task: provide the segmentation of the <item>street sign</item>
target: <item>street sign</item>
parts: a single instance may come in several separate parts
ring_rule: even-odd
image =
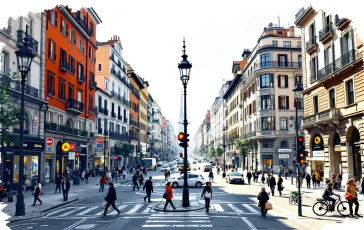
[[[46,145],[48,146],[52,146],[54,143],[54,139],[52,137],[48,137],[46,140]]]
[[[68,159],[71,160],[75,160],[75,152],[69,152],[68,155]]]
[[[66,142],[64,144],[63,142],[62,149],[64,152],[68,152],[70,149],[70,144]]]
[[[102,144],[102,139],[103,138],[99,137],[97,138],[96,139],[96,143],[98,144]]]

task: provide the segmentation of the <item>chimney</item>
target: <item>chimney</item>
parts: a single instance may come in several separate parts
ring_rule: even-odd
[[[291,26],[288,31],[287,36],[290,37],[294,37],[295,35],[295,33],[294,26]]]

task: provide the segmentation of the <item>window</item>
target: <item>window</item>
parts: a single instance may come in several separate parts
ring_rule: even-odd
[[[79,47],[80,51],[84,53],[84,50],[83,41],[81,37],[79,40]]]
[[[282,117],[280,118],[281,130],[287,130],[287,118],[286,117]]]
[[[291,46],[291,41],[283,41],[283,47],[285,47],[290,48]]]
[[[278,103],[279,103],[278,107],[279,109],[288,110],[289,108],[289,97],[287,96],[278,96]]]
[[[298,41],[297,44],[297,48],[301,48],[301,41]]]
[[[347,101],[347,105],[350,105],[354,103],[354,92],[353,81],[352,79],[346,82]]]
[[[261,57],[261,66],[262,68],[267,67],[269,67],[269,54],[262,54]]]
[[[67,37],[68,35],[68,25],[64,19],[61,19],[61,33],[65,36]]]
[[[316,80],[317,80],[318,65],[317,61],[317,57],[315,57],[311,59],[310,64],[310,65],[311,81]]]
[[[333,89],[329,90],[329,108],[335,108],[336,106],[335,95],[335,91],[336,90]]]
[[[67,52],[65,51],[61,48],[60,49],[60,56],[61,64],[62,66],[62,62],[67,62]],[[64,67],[66,67],[67,69],[67,67],[64,63]]]
[[[59,96],[58,96],[60,100],[65,101],[66,99],[66,90],[65,86],[66,88],[65,81],[62,79],[60,79],[59,82]]]
[[[83,91],[79,90],[77,92],[77,101],[82,102],[82,92]]]
[[[332,46],[330,46],[324,50],[324,60],[325,66],[326,66],[333,62],[333,51]],[[328,72],[332,72],[332,69],[328,69]]]
[[[102,64],[100,62],[98,65],[98,72],[101,72],[102,70]]]
[[[53,113],[52,112],[48,112],[47,115],[47,121],[51,123],[53,122]]]
[[[91,46],[89,46],[89,58],[92,62],[93,60],[93,50]]]
[[[272,74],[262,74],[264,75],[260,75],[260,88],[273,88],[274,86],[273,81],[274,83],[273,76]]]
[[[50,39],[49,38],[48,54],[48,58],[54,61],[56,61],[56,45],[54,41]]]
[[[50,70],[48,73],[48,84],[47,88],[48,92],[48,95],[55,96],[55,80],[54,75]]]
[[[318,96],[314,96],[313,99],[313,112],[314,114],[318,113],[319,109],[318,104]]]
[[[288,146],[288,142],[286,140],[282,140],[281,143],[281,148],[287,148]]]
[[[273,40],[272,43],[274,47],[277,47],[278,45],[278,41],[277,40]]]
[[[94,36],[94,25],[91,21],[90,23],[90,32],[91,36]]]
[[[298,55],[298,63],[299,67],[302,67],[302,55]]]
[[[281,67],[288,67],[287,59],[287,55],[279,54],[278,57],[278,65]]]
[[[70,42],[74,44],[75,46],[76,44],[76,39],[75,32],[71,27],[70,29]]]
[[[81,79],[81,75],[82,77],[84,73],[82,72],[84,72],[83,69],[83,65],[79,63],[78,64],[78,78]]]
[[[278,75],[278,87],[283,88],[288,88],[288,76],[286,75]]]
[[[261,103],[258,99],[258,107],[262,109],[274,109],[274,95],[265,95],[260,97],[261,101]],[[258,98],[259,100],[259,97]]]
[[[63,115],[58,115],[57,118],[57,123],[58,125],[62,125],[63,123]]]
[[[105,78],[105,91],[108,92],[108,82]]]
[[[92,95],[89,95],[89,112],[93,112],[93,107],[92,109],[93,103],[93,99]]]
[[[261,118],[262,122],[262,131],[269,130],[275,130],[275,117],[263,117]]]
[[[53,9],[53,10],[50,11],[50,15],[49,20],[52,25],[56,27],[57,27],[58,13],[58,12]]]
[[[68,99],[69,99],[73,100],[74,98],[74,89],[73,85],[69,84],[68,91]]]
[[[70,66],[70,72],[71,74],[75,74],[75,68],[76,68],[75,64],[75,60],[70,54],[69,58]]]
[[[273,146],[273,141],[271,140],[263,140],[263,148],[272,148]]]
[[[4,74],[6,73],[5,62],[5,54],[1,52],[0,55],[0,74]]]

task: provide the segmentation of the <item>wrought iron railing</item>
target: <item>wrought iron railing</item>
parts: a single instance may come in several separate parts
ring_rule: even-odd
[[[319,31],[319,39],[321,40],[324,36],[333,31],[333,27],[331,22],[324,27],[324,28]]]
[[[69,72],[70,70],[70,64],[65,60],[61,60],[60,63],[60,68],[62,71]]]
[[[82,73],[80,74],[79,74],[78,78],[78,82],[83,83],[84,84],[86,80],[86,78]]]
[[[38,53],[38,41],[36,40],[28,34],[29,42],[29,47],[34,51]],[[22,30],[18,30],[17,33],[17,42],[18,44],[22,44],[23,42],[23,40],[25,36],[25,32]]]
[[[276,67],[293,68],[300,68],[302,64],[301,62],[287,62],[271,61],[266,61],[268,62],[263,62],[259,63],[260,68],[269,68]]]
[[[39,90],[37,88],[27,85],[25,85],[25,94],[38,98],[39,94]],[[21,92],[21,85],[20,81],[14,81],[14,87],[10,87],[16,90]]]
[[[82,102],[72,99],[67,99],[66,106],[67,106],[66,109],[73,109],[79,111],[81,113],[82,113],[84,108],[84,104]]]
[[[91,79],[90,80],[90,87],[91,89],[95,89],[97,85],[97,83]]]
[[[306,50],[308,50],[313,46],[317,44],[316,40],[317,36],[314,36],[313,38],[306,42]]]

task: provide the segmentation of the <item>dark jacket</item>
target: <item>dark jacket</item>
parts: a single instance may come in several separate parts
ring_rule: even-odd
[[[212,190],[210,186],[205,186],[201,195],[202,197],[206,192],[211,193],[211,198],[212,196]]]
[[[90,177],[90,173],[87,172],[85,175],[85,179],[88,179]]]
[[[270,186],[275,186],[276,185],[276,181],[274,177],[271,177],[269,183]]]
[[[138,178],[135,174],[132,179],[133,183],[137,183],[138,182]]]
[[[283,180],[284,179],[280,178],[278,180],[277,186],[278,184],[278,191],[283,191],[283,185],[282,187],[283,181]]]
[[[247,178],[250,179],[252,176],[251,172],[248,172],[247,174]]]
[[[260,202],[264,204],[269,200],[269,196],[267,192],[260,192],[257,198]]]
[[[148,192],[152,191],[153,193],[153,182],[151,180],[147,180],[144,185],[143,190],[143,192],[145,188],[147,192]]]
[[[116,193],[116,191],[114,187],[109,187],[108,193],[106,197],[105,196],[105,200],[109,201],[113,201],[117,200]]]
[[[311,177],[308,173],[305,178],[307,182],[308,180],[308,182],[311,181]]]
[[[66,182],[66,189],[67,191],[70,190],[70,183],[67,179],[66,181],[63,180],[61,184],[62,190],[64,190],[64,185]]]
[[[56,176],[55,183],[56,184],[58,185],[61,184],[61,180],[62,181],[60,176],[59,178],[57,177]]]
[[[209,177],[213,177],[213,172],[211,171],[210,170]]]

